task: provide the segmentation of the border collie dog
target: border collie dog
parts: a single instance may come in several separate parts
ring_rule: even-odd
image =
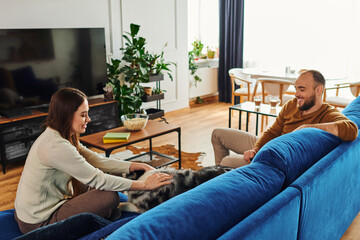
[[[172,183],[160,187],[153,190],[147,191],[129,191],[125,193],[128,195],[128,202],[119,204],[122,211],[127,211],[138,212],[142,213],[162,203],[175,196],[185,192],[211,179],[229,171],[234,168],[219,166],[211,166],[209,167],[205,167],[198,171],[194,171],[190,169],[181,169],[179,170],[172,168],[157,169],[152,171],[149,171],[139,177],[138,175],[144,173],[143,171],[137,171],[131,174],[127,177],[131,179],[145,180],[149,175],[155,172],[161,172],[169,174],[173,176]]]

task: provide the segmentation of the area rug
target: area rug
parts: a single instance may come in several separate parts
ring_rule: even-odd
[[[186,169],[200,170],[203,166],[202,165],[202,161],[205,157],[205,153],[201,152],[193,153],[188,153],[181,150],[181,168]],[[150,148],[142,148],[134,146],[127,146],[125,151],[120,152],[110,155],[110,157],[118,159],[124,159],[143,153],[148,152]],[[169,160],[157,155],[153,155],[153,160],[150,160],[150,155],[146,155],[130,160],[132,161],[149,163],[147,164],[154,166],[158,166],[163,164]],[[170,144],[159,146],[157,147],[153,146],[153,150],[160,153],[178,158],[178,149],[176,149],[174,145]],[[177,162],[170,165],[171,167],[178,168],[178,164]]]

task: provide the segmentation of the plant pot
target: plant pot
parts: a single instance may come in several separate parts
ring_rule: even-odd
[[[144,91],[146,95],[147,96],[151,96],[152,94],[152,87],[143,87]]]
[[[158,100],[164,99],[164,93],[160,93],[162,94],[154,94],[150,96],[145,95],[143,96],[142,97],[142,101],[144,102],[148,102]]]
[[[215,51],[209,50],[207,53],[208,58],[210,59],[214,59],[215,55]]]
[[[114,99],[114,97],[112,92],[106,92],[108,93],[104,93],[104,101],[106,102],[115,100]]]

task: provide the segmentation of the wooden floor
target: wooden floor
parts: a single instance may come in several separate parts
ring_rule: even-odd
[[[231,104],[214,102],[207,102],[209,103],[191,105],[190,109],[184,109],[164,114],[166,119],[171,124],[180,126],[182,131],[181,142],[183,151],[188,152],[205,152],[206,154],[205,160],[208,165],[214,164],[214,157],[211,142],[211,134],[213,129],[217,127],[228,127],[228,109]],[[16,190],[21,173],[23,163],[17,163],[6,166],[7,173],[5,175],[0,172],[0,211],[13,208],[13,202],[15,198]],[[360,239],[360,212],[353,223],[343,237],[342,240],[349,240]],[[172,133],[153,139],[153,145],[158,146],[166,144],[173,144],[177,147],[177,133]],[[232,115],[233,128],[237,128],[238,117],[237,113]],[[251,122],[249,131],[255,133],[254,118],[250,118]],[[145,142],[140,144],[135,144],[141,147],[147,147],[149,143]],[[244,118],[242,122],[245,123],[245,114],[242,114]],[[270,117],[269,121],[270,125],[272,121]]]

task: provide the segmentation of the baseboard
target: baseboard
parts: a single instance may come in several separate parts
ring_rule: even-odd
[[[199,97],[203,100],[203,103],[210,103],[217,102],[219,101],[219,97],[218,94],[213,94],[211,95],[207,95]],[[196,100],[196,98],[192,98],[191,100],[190,98],[189,104],[190,106],[199,104]]]

